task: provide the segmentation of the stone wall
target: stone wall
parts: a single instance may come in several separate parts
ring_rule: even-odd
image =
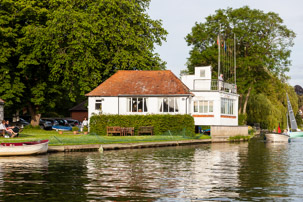
[[[229,137],[238,136],[248,136],[248,126],[211,126],[211,134],[212,142],[224,142],[228,141]]]

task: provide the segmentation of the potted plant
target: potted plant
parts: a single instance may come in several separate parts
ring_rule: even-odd
[[[88,134],[88,127],[86,126],[84,126],[83,129],[84,134]]]
[[[78,134],[79,128],[77,126],[73,126],[72,128],[73,134]]]

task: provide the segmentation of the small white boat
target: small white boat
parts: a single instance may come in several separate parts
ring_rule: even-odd
[[[275,133],[267,133],[266,135],[265,133],[266,141],[269,142],[289,142],[289,137],[290,139],[289,135],[285,134]]]
[[[286,94],[287,96],[288,111],[288,116],[287,114],[286,115],[287,121],[287,125],[288,133],[291,139],[296,138],[302,138],[303,136],[303,131],[300,131],[298,128],[294,113],[289,99],[288,94]],[[288,120],[288,117],[289,116],[290,123],[291,129],[290,131],[289,127]]]
[[[42,154],[47,152],[49,140],[42,140],[40,141],[25,142],[13,143],[1,143],[0,146],[0,156],[12,156],[29,155]]]

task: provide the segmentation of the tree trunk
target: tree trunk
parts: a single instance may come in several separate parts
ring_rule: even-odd
[[[243,96],[241,95],[240,94],[239,101],[239,105],[238,114],[241,114],[242,110],[242,100]]]
[[[242,114],[246,114],[246,109],[249,97],[251,92],[252,86],[253,85],[251,85],[248,90],[247,94],[245,98],[245,102],[244,102]]]
[[[31,122],[29,123],[33,126],[39,126],[39,125],[41,114],[38,114],[37,111],[38,107],[34,106],[31,104],[28,105],[28,106],[31,117]]]

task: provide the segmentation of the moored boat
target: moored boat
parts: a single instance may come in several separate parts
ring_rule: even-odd
[[[0,146],[0,156],[12,156],[29,155],[42,154],[47,152],[49,140],[42,140],[40,141],[25,142],[11,143],[1,143]]]
[[[265,133],[266,141],[269,142],[289,142],[289,138],[290,138],[289,136],[285,134],[275,133],[267,133],[266,135]]]
[[[289,132],[290,138],[294,138],[303,137],[303,131],[292,131],[294,132]]]

